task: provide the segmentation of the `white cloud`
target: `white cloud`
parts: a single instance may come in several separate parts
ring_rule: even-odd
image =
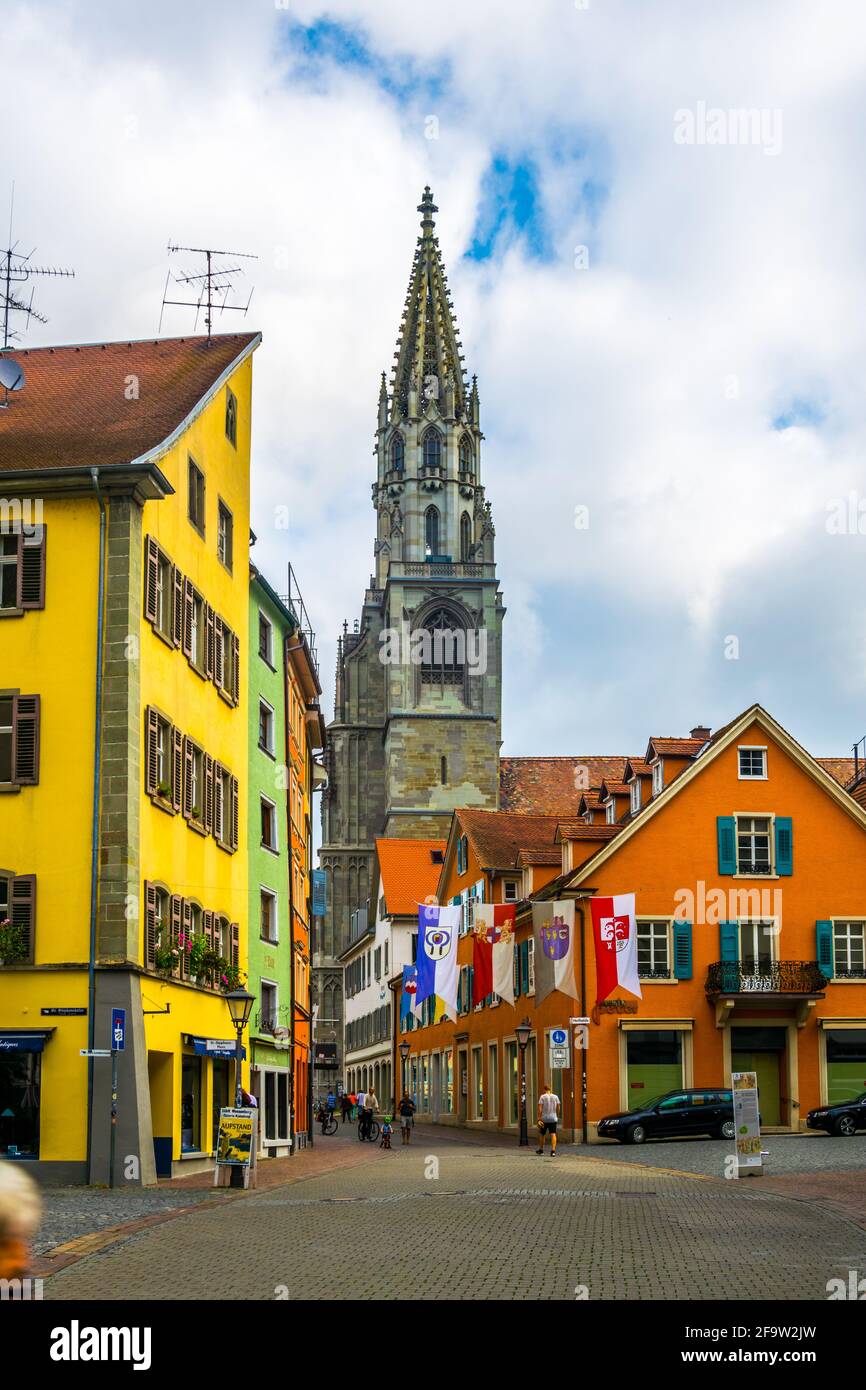
[[[275,5],[193,1],[120,7],[99,1],[8,5],[4,23],[5,109],[15,112],[15,148],[2,167],[16,182],[16,231],[45,260],[76,265],[77,280],[38,288],[51,324],[28,335],[31,343],[148,335],[156,332],[169,238],[259,252],[250,322],[265,333],[256,364],[254,512],[258,559],[279,589],[290,554],[321,635],[324,679],[330,684],[338,623],[357,614],[373,556],[372,449],[379,371],[389,367],[417,229],[417,194],[429,180],[440,204],[439,227],[470,368],[479,374],[486,445],[484,468],[507,601],[505,748],[550,751],[642,741],[648,714],[635,696],[632,643],[640,641],[644,664],[676,659],[676,680],[655,671],[666,732],[705,717],[720,722],[759,693],[815,728],[820,685],[797,680],[775,630],[738,667],[707,657],[730,626],[746,574],[756,593],[778,592],[779,575],[813,561],[829,500],[863,484],[864,202],[859,180],[866,58],[866,13],[856,0],[823,8],[802,0],[737,0],[723,7],[594,0],[582,11],[569,0],[442,0],[435,13],[402,0],[296,0],[288,14]],[[485,264],[462,260],[479,206],[483,171],[497,151],[535,159],[553,259],[533,261],[517,236]],[[284,41],[290,19],[310,24],[323,17],[358,26],[397,74],[446,65],[442,93],[399,103],[363,69],[324,65],[316,82],[298,74]],[[834,612],[829,658],[849,672],[844,697],[832,707],[820,752],[847,745],[860,731],[866,618],[856,582],[839,585],[839,566],[819,565],[811,577],[816,609]],[[781,110],[783,150],[675,145],[674,111],[698,104]],[[778,431],[770,423],[797,399],[819,400],[825,422]],[[291,532],[273,529],[274,507],[289,504]],[[163,331],[190,332],[191,321],[174,310]],[[574,530],[576,504],[590,505],[590,530]],[[574,270],[574,246],[589,245],[590,269]],[[425,115],[439,116],[439,140],[424,139]],[[550,673],[542,695],[525,657]],[[580,192],[588,177],[606,190],[601,201]],[[860,549],[866,579],[866,537],[837,540]],[[777,620],[799,632],[796,611]]]

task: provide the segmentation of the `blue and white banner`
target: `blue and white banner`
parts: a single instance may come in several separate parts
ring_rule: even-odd
[[[402,985],[400,1001],[400,1020],[401,1028],[405,1028],[406,1022],[410,1016],[416,1014],[417,970],[414,964],[403,965],[402,976]]]
[[[417,973],[416,1006],[431,996],[439,997],[449,1016],[456,1020],[458,980],[457,944],[461,918],[461,905],[437,906],[419,905],[419,923],[416,966]]]

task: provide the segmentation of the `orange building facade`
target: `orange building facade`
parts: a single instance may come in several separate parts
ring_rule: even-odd
[[[809,1109],[866,1091],[866,818],[849,759],[816,760],[757,705],[715,735],[698,728],[689,739],[651,739],[645,756],[628,759],[586,791],[574,818],[456,811],[438,892],[440,902],[465,902],[459,952],[461,983],[458,1019],[431,1022],[429,1011],[408,1032],[407,1078],[421,1116],[452,1124],[511,1130],[519,1126],[520,1062],[515,1026],[527,1018],[532,1029],[525,1056],[528,1118],[533,1126],[539,1086],[548,1080],[561,1097],[563,1128],[595,1141],[597,1120],[677,1088],[729,1086],[732,1069],[757,1071],[764,1131],[798,1131]],[[635,892],[642,998],[617,990],[597,1007],[590,898]],[[476,899],[518,902],[514,965],[515,1005],[493,1000],[471,1007],[472,910]],[[531,899],[575,898],[577,999],[554,992],[535,1008]],[[589,1017],[589,1025],[573,1027],[572,1067],[552,1072],[547,1067],[550,1030]]]

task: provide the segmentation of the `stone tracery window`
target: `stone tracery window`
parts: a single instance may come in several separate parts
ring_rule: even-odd
[[[391,443],[390,455],[391,469],[400,473],[404,470],[405,450],[405,445],[403,435],[398,431],[394,436]]]
[[[421,682],[425,685],[462,686],[464,681],[466,636],[464,627],[453,611],[444,606],[432,611],[423,624],[426,636],[421,663]]]
[[[461,436],[459,447],[459,464],[460,472],[466,474],[471,474],[473,470],[473,466],[472,449],[468,438],[465,434]]]
[[[424,468],[439,469],[441,465],[441,458],[442,448],[440,432],[431,426],[423,437],[423,458]]]
[[[460,556],[461,562],[468,562],[471,558],[472,542],[472,525],[469,513],[464,511],[461,516],[460,523]]]
[[[425,514],[425,551],[427,556],[434,556],[439,554],[439,531],[440,515],[438,509],[434,506],[429,506]]]

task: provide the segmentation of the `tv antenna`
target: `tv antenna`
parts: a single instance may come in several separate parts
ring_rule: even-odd
[[[74,278],[75,272],[69,269],[34,264],[32,258],[35,253],[35,248],[26,254],[18,250],[19,243],[13,239],[14,182],[10,202],[9,234],[7,247],[0,250],[0,307],[3,317],[3,351],[9,347],[10,341],[20,339],[20,334],[11,326],[10,316],[16,313],[23,314],[27,323],[32,319],[44,324],[49,320],[33,307],[34,286],[30,286],[29,299],[26,295],[27,284],[34,277],[51,277]]]
[[[246,304],[235,304],[227,302],[233,289],[232,277],[244,273],[241,266],[217,264],[216,258],[227,258],[231,261],[239,259],[259,259],[255,254],[207,248],[197,248],[177,245],[170,242],[168,246],[168,254],[184,253],[205,256],[206,270],[198,273],[183,273],[174,276],[175,282],[181,285],[189,285],[198,290],[198,299],[186,300],[174,300],[167,298],[172,269],[167,272],[159,326],[161,332],[163,314],[165,306],[178,306],[194,308],[196,312],[195,324],[197,328],[199,314],[204,310],[204,321],[208,342],[211,338],[214,314],[226,311],[235,311],[247,314],[253,294],[252,288]]]

